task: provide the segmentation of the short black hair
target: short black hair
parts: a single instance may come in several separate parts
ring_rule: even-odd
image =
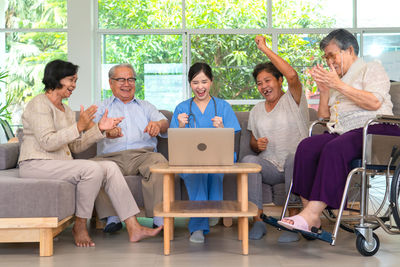
[[[188,79],[189,83],[201,72],[203,72],[212,82],[213,80],[213,76],[211,67],[206,63],[205,63],[197,62],[199,63],[194,63],[190,68],[188,74]]]
[[[348,31],[344,29],[336,29],[331,32],[325,37],[321,40],[320,45],[320,50],[324,50],[327,45],[332,41],[334,41],[341,50],[346,50],[351,46],[353,47],[354,51],[354,52],[357,56],[359,52],[359,46],[356,38],[353,34]]]
[[[72,76],[76,74],[78,70],[79,67],[70,62],[68,62],[61,60],[55,60],[50,62],[45,66],[44,75],[42,81],[45,86],[44,91],[46,91],[63,88],[60,82],[60,80],[68,76]]]
[[[261,63],[257,65],[256,66],[254,69],[252,74],[255,81],[257,82],[257,77],[260,72],[265,71],[271,74],[278,80],[280,79],[278,78],[283,78],[283,76],[281,72],[271,63],[273,62],[264,62],[266,63]]]

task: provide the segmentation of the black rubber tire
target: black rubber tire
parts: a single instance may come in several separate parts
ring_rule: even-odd
[[[373,234],[373,238],[375,242],[374,247],[372,248],[366,248],[366,241],[364,237],[360,234],[357,235],[356,243],[356,247],[360,254],[364,256],[372,256],[376,254],[379,249],[380,245],[380,242],[378,237],[374,232]]]
[[[400,205],[399,200],[400,202],[400,195],[399,197],[400,191],[400,163],[396,168],[395,172],[393,176],[392,181],[390,192],[390,202],[392,206],[393,218],[397,226],[397,228],[400,228]]]

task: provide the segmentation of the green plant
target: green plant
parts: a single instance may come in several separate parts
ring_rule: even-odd
[[[11,118],[11,114],[8,110],[8,108],[10,105],[12,101],[12,96],[6,93],[5,99],[5,103],[0,103],[0,119],[5,119],[10,120]],[[0,83],[2,83],[6,84],[5,78],[8,77],[8,72],[6,71],[0,71]]]

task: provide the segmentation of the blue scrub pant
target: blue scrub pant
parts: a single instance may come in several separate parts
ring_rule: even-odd
[[[223,178],[224,174],[180,174],[185,183],[188,193],[190,200],[223,200]],[[189,225],[189,229],[190,233],[199,230],[203,230],[204,234],[207,234],[209,231],[209,218],[190,218]]]

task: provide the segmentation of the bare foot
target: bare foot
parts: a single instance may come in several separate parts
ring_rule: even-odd
[[[75,241],[75,245],[79,247],[93,247],[96,245],[95,244],[91,239],[88,233],[86,223],[86,219],[76,217],[75,223],[73,228],[72,231]]]
[[[128,229],[129,238],[130,242],[137,242],[145,238],[150,237],[157,236],[155,235],[159,234],[163,227],[164,226],[161,226],[157,228],[154,229],[145,227],[143,226],[138,226],[140,227],[136,227],[133,229]]]
[[[163,226],[154,229],[146,227],[143,226],[139,224],[136,218],[137,217],[131,216],[133,217],[128,218],[125,222],[129,237],[129,241],[132,242],[137,242],[145,238],[150,237],[157,236],[155,235],[159,234],[163,227]]]

